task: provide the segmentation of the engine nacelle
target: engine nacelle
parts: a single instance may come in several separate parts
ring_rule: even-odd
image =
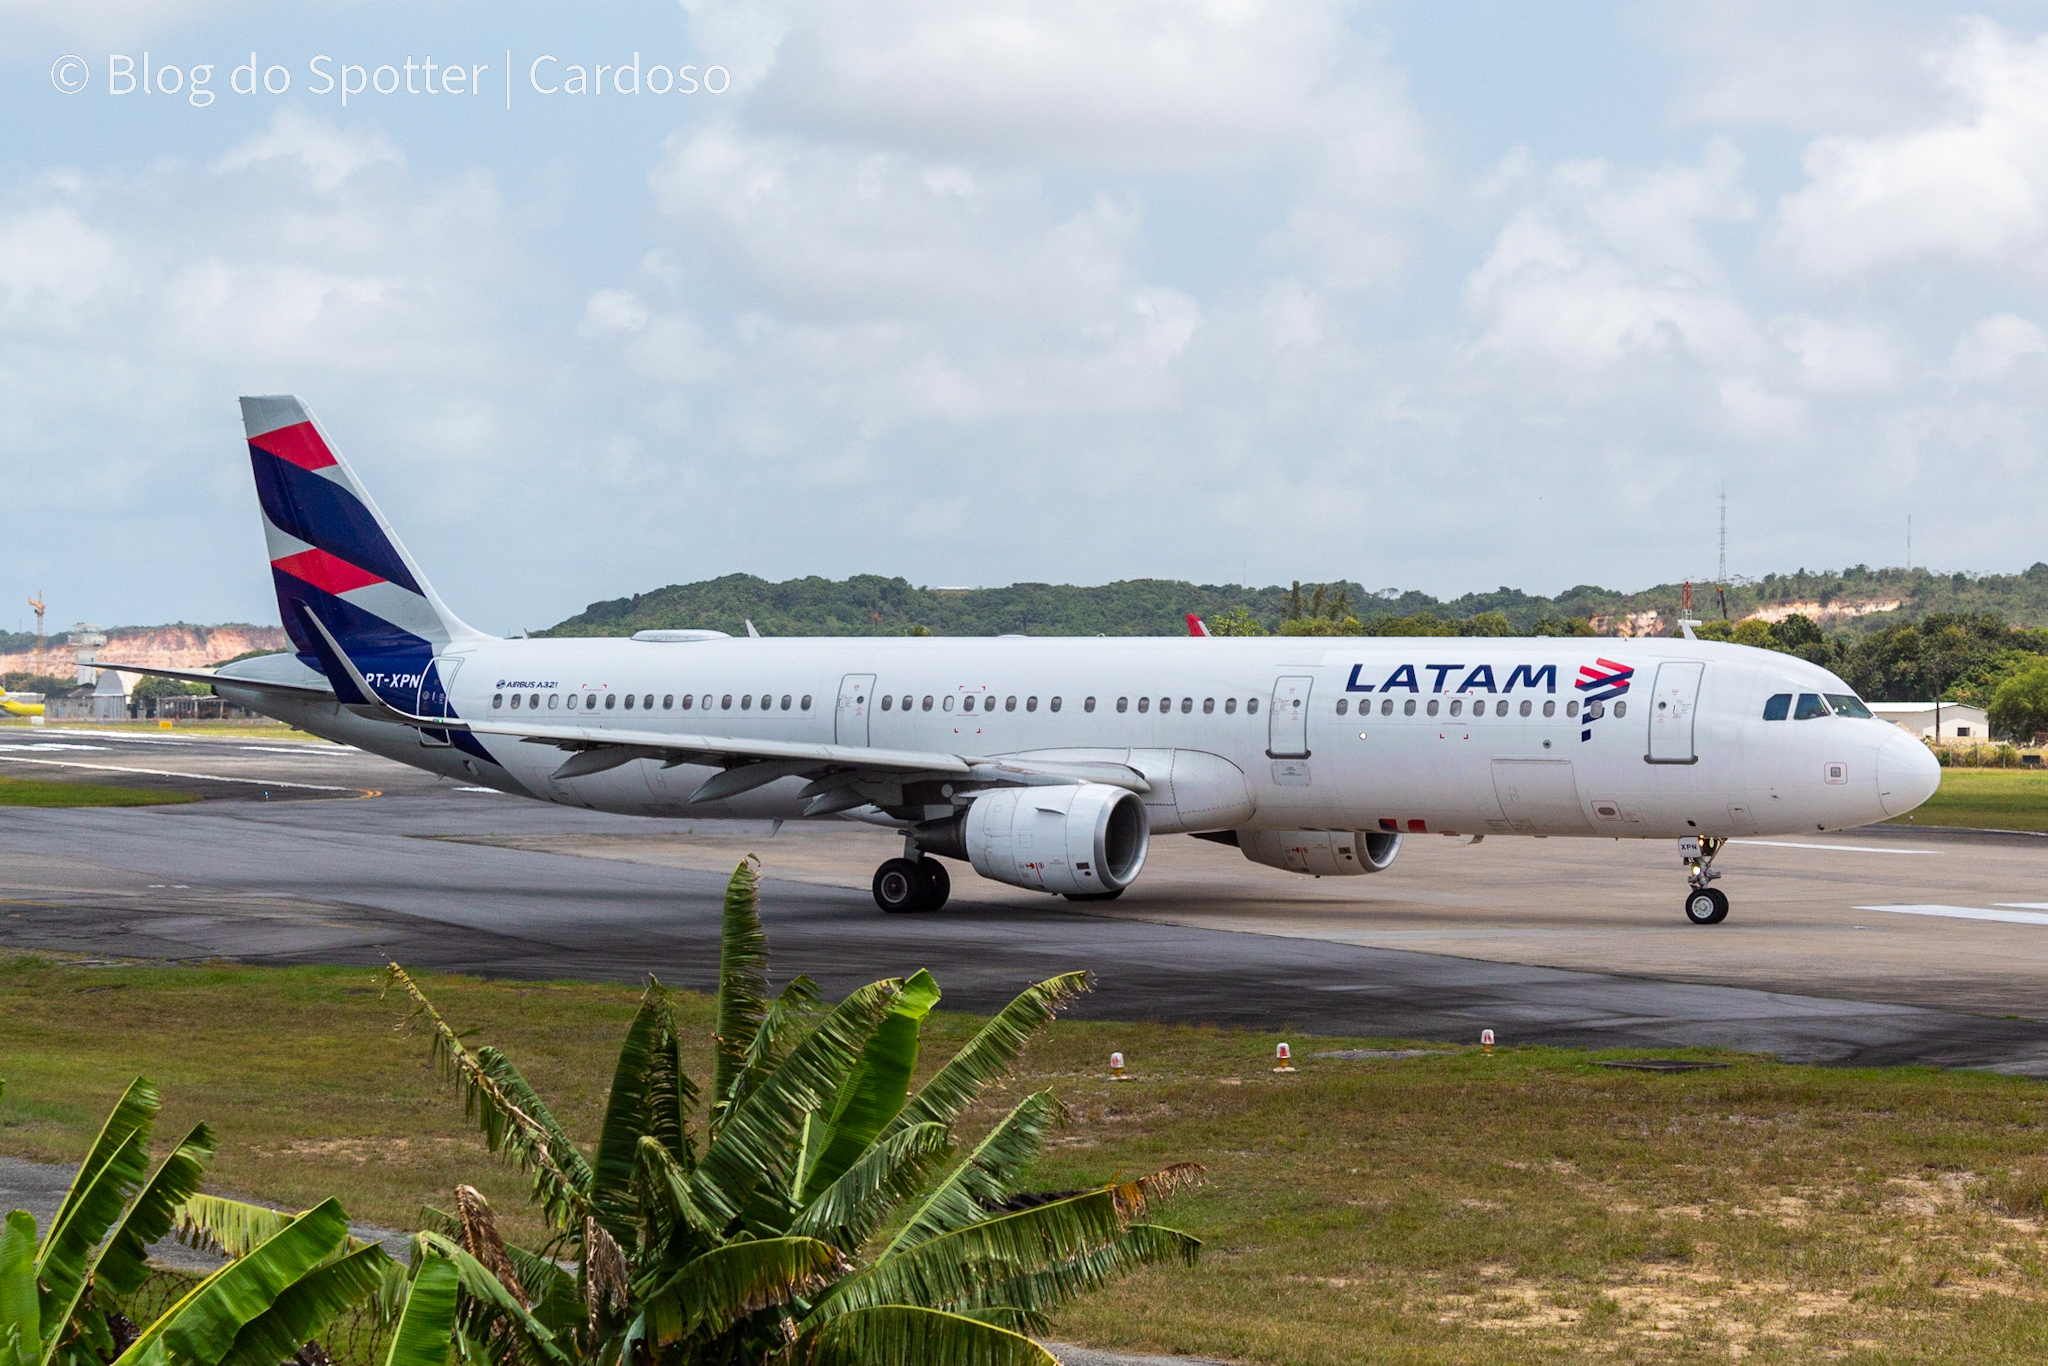
[[[1238,845],[1248,860],[1293,872],[1318,876],[1357,875],[1383,871],[1393,863],[1403,838],[1399,833],[1376,831],[1238,831]]]
[[[1006,884],[1058,894],[1084,896],[1120,892],[1138,877],[1147,855],[1150,830],[1146,809],[1138,794],[1106,783],[998,789],[976,797],[959,826],[960,849],[981,876]],[[935,846],[932,852],[952,852]]]

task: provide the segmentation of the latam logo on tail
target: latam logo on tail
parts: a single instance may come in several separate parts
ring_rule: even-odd
[[[1574,687],[1585,695],[1581,712],[1581,742],[1589,741],[1592,736],[1591,725],[1605,715],[1607,703],[1628,693],[1634,672],[1633,667],[1598,657],[1594,666],[1581,666]]]

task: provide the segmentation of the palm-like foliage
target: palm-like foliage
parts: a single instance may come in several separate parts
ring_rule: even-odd
[[[458,1274],[457,1332],[495,1363],[764,1362],[1048,1363],[1053,1358],[1028,1337],[1060,1305],[1145,1262],[1193,1261],[1198,1241],[1144,1220],[1147,1204],[1193,1176],[1188,1166],[1135,1182],[1039,1197],[1019,1188],[1062,1110],[1048,1091],[1026,1096],[970,1151],[959,1153],[954,1128],[986,1087],[1007,1075],[1026,1042],[1086,985],[1078,972],[1028,987],[915,1093],[911,1089],[923,1026],[940,993],[927,973],[869,984],[828,1009],[801,976],[771,1000],[753,865],[740,863],[725,900],[712,1084],[697,1130],[698,1093],[681,1066],[684,1038],[668,993],[651,980],[622,1047],[594,1157],[589,1161],[509,1060],[492,1048],[471,1049],[398,965],[389,968],[492,1151],[523,1168],[555,1237],[537,1253],[504,1246],[481,1198],[465,1188],[458,1214],[438,1214],[420,1240]]]
[[[32,1214],[12,1211],[0,1233],[0,1366],[273,1366],[298,1352],[340,1314],[373,1295],[387,1281],[403,1286],[404,1273],[381,1248],[351,1240],[345,1213],[331,1200],[297,1216],[197,1193],[215,1145],[205,1125],[195,1127],[152,1171],[148,1144],[161,1101],[152,1083],[138,1077],[115,1105],[41,1237]],[[230,1259],[148,1325],[138,1330],[119,1314],[119,1303],[144,1281],[146,1247],[174,1231],[189,1242],[217,1247]],[[403,1359],[388,1366],[438,1366],[438,1360]]]

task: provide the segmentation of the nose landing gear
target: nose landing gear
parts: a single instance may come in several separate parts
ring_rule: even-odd
[[[1727,895],[1709,884],[1722,875],[1711,867],[1725,841],[1725,837],[1699,836],[1679,840],[1679,852],[1686,868],[1689,890],[1683,903],[1687,920],[1696,925],[1717,924],[1726,919],[1730,904]]]

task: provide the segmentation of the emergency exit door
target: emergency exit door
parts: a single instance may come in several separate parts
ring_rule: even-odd
[[[1650,705],[1648,763],[1689,764],[1697,762],[1695,738],[1695,720],[1705,663],[1671,661],[1659,665]]]
[[[842,681],[835,716],[835,742],[840,745],[864,747],[870,745],[870,719],[874,698],[875,675],[846,675]]]
[[[1287,676],[1277,680],[1272,696],[1269,717],[1269,740],[1268,757],[1277,759],[1310,757],[1307,739],[1308,707],[1313,678],[1308,676]]]

